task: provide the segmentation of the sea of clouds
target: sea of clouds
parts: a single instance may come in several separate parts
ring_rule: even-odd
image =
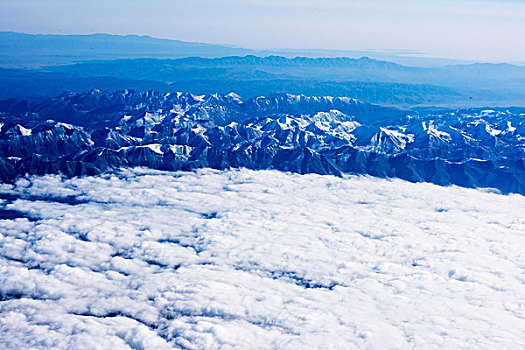
[[[137,168],[111,175],[66,179],[52,175],[20,179],[15,185],[0,184],[0,205],[4,220],[0,220],[0,348],[99,349],[153,349],[174,348],[195,349],[236,348],[240,349],[463,348],[525,348],[525,197],[517,195],[506,196],[479,190],[352,176],[346,178],[243,170],[219,171],[204,169],[188,173],[170,173]]]

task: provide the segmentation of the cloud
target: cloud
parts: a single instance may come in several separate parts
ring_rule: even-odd
[[[353,176],[342,179],[329,176],[287,174],[274,171],[218,171],[202,169],[192,173],[170,173],[136,168],[111,175],[66,179],[56,176],[30,177],[0,188],[6,196],[6,208],[35,219],[0,220],[0,344],[8,348],[74,348],[83,347],[134,348],[326,348],[499,347],[512,348],[524,346],[525,316],[521,307],[524,234],[525,197],[518,195],[505,196],[476,190]]]

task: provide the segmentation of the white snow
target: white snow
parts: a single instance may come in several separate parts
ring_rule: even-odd
[[[26,136],[27,136],[31,135],[32,131],[31,129],[24,128],[24,127],[20,125],[18,126],[20,131],[21,135]]]
[[[160,144],[149,144],[144,146],[147,147],[153,151],[154,152],[159,154],[163,154],[162,150],[161,149],[162,145]],[[140,147],[139,145],[138,147]]]
[[[192,98],[199,102],[204,102],[205,100],[206,95],[195,95],[191,94]]]
[[[315,175],[294,175],[271,171],[217,171],[206,169],[190,173],[169,173],[135,168],[113,175],[65,180],[57,176],[32,177],[19,180],[15,186],[0,183],[0,191],[18,197],[5,207],[32,217],[0,221],[0,348],[13,349],[39,348],[52,349],[152,349],[175,348],[202,349],[347,349],[358,348],[383,349],[444,348],[516,349],[525,347],[525,197],[518,195],[505,196],[478,190],[359,177],[340,178]],[[75,196],[77,203],[63,204],[68,196]]]

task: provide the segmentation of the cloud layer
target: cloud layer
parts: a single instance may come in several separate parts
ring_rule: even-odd
[[[12,219],[0,221],[0,345],[9,348],[128,348],[141,349],[178,348],[381,348],[515,348],[525,346],[524,276],[525,198],[519,195],[506,196],[475,190],[360,177],[339,178],[315,175],[294,175],[272,171],[216,171],[205,169],[190,173],[170,173],[134,168],[115,175],[66,179],[55,176],[33,177],[19,180],[15,186],[0,185],[2,213],[9,211]]]

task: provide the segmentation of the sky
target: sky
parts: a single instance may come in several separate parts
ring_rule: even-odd
[[[90,33],[135,34],[189,41],[225,44],[257,49],[280,49],[391,50],[409,50],[428,56],[487,61],[525,62],[525,46],[522,41],[525,34],[525,1],[517,0],[355,0],[315,0],[151,0],[147,1],[117,0],[0,0],[0,30],[16,31],[30,33],[86,34]]]

